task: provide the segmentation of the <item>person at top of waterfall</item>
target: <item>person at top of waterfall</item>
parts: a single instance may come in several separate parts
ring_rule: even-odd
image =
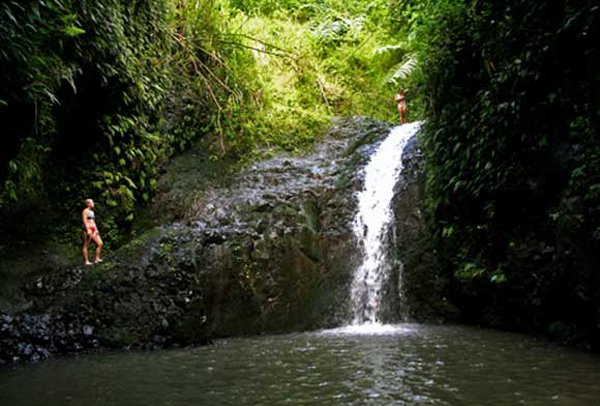
[[[96,245],[95,263],[103,262],[100,256],[103,245],[102,239],[100,237],[95,221],[95,214],[93,210],[94,206],[94,201],[91,199],[85,199],[86,208],[82,212],[84,231],[83,235],[84,239],[83,254],[85,262],[85,265],[92,265],[88,258],[88,248],[91,242],[94,241]]]
[[[407,109],[404,89],[400,88],[397,93],[395,97],[395,99],[398,105],[398,109],[400,117],[400,123],[405,125],[406,121],[406,109]]]

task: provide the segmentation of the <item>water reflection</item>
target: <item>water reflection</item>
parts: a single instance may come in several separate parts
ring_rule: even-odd
[[[367,399],[378,400],[371,404],[392,405],[450,405],[449,401],[452,397],[452,388],[437,386],[434,378],[438,375],[437,369],[440,365],[435,362],[427,362],[418,351],[419,347],[417,342],[421,330],[418,325],[391,325],[368,324],[357,326],[350,326],[338,329],[322,332],[323,335],[334,335],[339,337],[341,342],[350,342],[355,350],[354,357],[351,361],[352,369],[356,372],[355,380],[366,382],[356,404],[363,404],[359,399]],[[445,393],[439,394],[440,390]]]
[[[600,395],[600,361],[598,357],[558,348],[518,335],[460,327],[436,327],[406,324],[394,326],[355,327],[292,335],[223,340],[213,346],[194,349],[145,353],[115,353],[57,360],[43,365],[0,370],[0,405],[6,405],[329,405],[553,405],[596,405]]]

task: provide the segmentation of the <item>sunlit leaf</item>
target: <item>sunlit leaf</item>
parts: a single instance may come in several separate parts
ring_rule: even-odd
[[[82,29],[77,27],[71,26],[67,26],[69,27],[64,27],[62,30],[62,32],[68,36],[77,36],[85,33],[85,30]]]

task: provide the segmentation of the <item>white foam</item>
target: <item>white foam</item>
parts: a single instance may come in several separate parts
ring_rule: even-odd
[[[360,324],[350,325],[334,329],[320,331],[320,334],[327,335],[391,335],[406,334],[415,330],[408,325],[397,324],[395,325],[390,324],[368,323]]]
[[[402,153],[408,141],[418,130],[420,126],[420,121],[393,128],[389,135],[381,144],[371,158],[365,169],[365,179],[364,189],[358,194],[358,209],[353,226],[354,232],[363,247],[363,260],[361,266],[356,270],[351,291],[351,300],[353,308],[353,325],[364,323],[376,326],[380,320],[382,289],[389,273],[389,262],[385,255],[383,244],[392,216],[390,206],[394,193],[394,188],[403,166],[402,159]]]

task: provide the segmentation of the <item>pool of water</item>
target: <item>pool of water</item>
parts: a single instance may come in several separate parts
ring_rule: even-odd
[[[0,369],[0,404],[4,406],[33,405],[278,405],[538,405],[600,405],[600,357],[558,347],[520,335],[458,326],[434,326],[402,324],[391,326],[370,326],[285,335],[218,340],[213,346],[190,349],[149,352],[119,352],[58,359],[39,365]]]

